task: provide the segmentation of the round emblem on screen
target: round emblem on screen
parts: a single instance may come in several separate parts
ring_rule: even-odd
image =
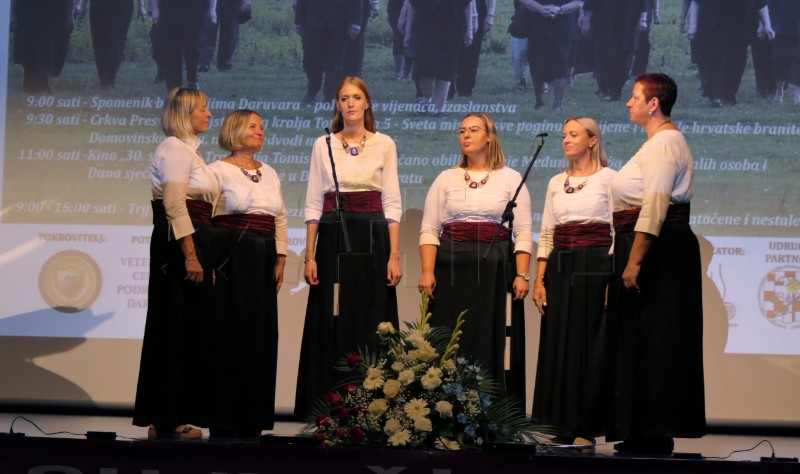
[[[39,290],[46,303],[55,310],[66,313],[75,313],[86,309],[92,305],[99,295],[102,284],[100,268],[92,257],[82,251],[69,250],[57,253],[48,259],[42,267],[39,277]]]
[[[759,306],[762,313],[770,323],[780,327],[791,328],[800,328],[800,267],[792,266],[783,266],[772,270],[766,274],[759,287],[758,298]]]

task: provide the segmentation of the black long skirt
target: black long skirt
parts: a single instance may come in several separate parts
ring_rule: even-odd
[[[214,227],[215,264],[216,280],[214,289],[215,299],[215,321],[214,325],[215,345],[212,357],[216,379],[213,385],[215,408],[210,425],[212,429],[238,436],[252,436],[273,428],[274,422],[278,343],[278,315],[275,273],[277,259],[275,239],[255,232]]]
[[[571,249],[553,249],[548,260],[544,278],[548,304],[542,317],[532,417],[533,422],[560,428],[562,435],[573,438],[578,436],[588,438],[603,434],[605,385],[605,338],[606,314],[604,309],[606,290],[611,273],[611,259],[608,246]]]
[[[150,245],[150,266],[147,313],[134,410],[133,424],[137,426],[153,425],[169,429],[187,423],[207,427],[210,398],[207,359],[212,343],[209,328],[213,319],[212,248],[211,229],[209,225],[193,223],[196,230],[192,235],[197,256],[204,271],[203,284],[196,285],[186,280],[185,258],[178,241],[167,239],[169,226],[164,215],[154,217],[154,225]]]
[[[434,271],[436,287],[429,311],[433,314],[429,325],[453,328],[460,313],[466,310],[458,354],[488,370],[500,389],[500,394],[521,403],[525,401],[525,389],[524,302],[511,300],[511,327],[507,327],[507,303],[509,286],[516,272],[514,262],[509,262],[507,242],[495,243],[486,260],[482,259],[490,243],[441,240],[437,255]]]
[[[702,340],[703,318],[701,279],[702,273],[698,241],[688,224],[665,223],[642,263],[638,281],[641,293],[637,294],[624,288],[621,277],[628,260],[636,232],[620,232],[615,235],[614,265],[615,273],[610,282],[607,326],[610,393],[610,399],[606,429],[606,440],[623,440],[629,437],[660,436],[694,438],[706,435]]]
[[[295,416],[304,419],[310,414],[311,405],[341,382],[341,373],[333,368],[338,360],[349,353],[366,347],[373,354],[384,350],[376,333],[378,324],[385,321],[393,324],[395,328],[399,326],[396,289],[387,285],[387,264],[390,252],[388,224],[382,212],[344,212],[344,217],[351,245],[351,253],[346,255],[343,234],[339,231],[338,244],[341,251],[337,251],[337,226],[335,213],[324,213],[320,220],[315,257],[317,263],[319,283],[310,287],[304,326],[295,400]],[[333,294],[338,260],[339,288],[339,316],[333,317]]]

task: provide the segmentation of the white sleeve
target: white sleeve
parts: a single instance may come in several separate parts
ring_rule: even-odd
[[[384,163],[382,173],[382,181],[381,185],[382,191],[382,205],[386,219],[390,221],[400,222],[402,215],[402,207],[401,196],[398,173],[396,145],[392,139],[388,138],[389,144],[387,148],[387,152],[384,158]]]
[[[428,192],[426,197],[420,231],[420,236],[419,245],[429,244],[439,246],[440,242],[439,237],[440,236],[445,213],[446,196],[445,191],[446,180],[443,177],[445,171],[436,178]]]
[[[304,213],[304,221],[307,225],[310,222],[318,222],[323,212],[323,174],[325,170],[322,160],[324,153],[320,150],[321,144],[325,144],[324,140],[316,140],[313,146],[311,153],[309,173],[305,206]]]

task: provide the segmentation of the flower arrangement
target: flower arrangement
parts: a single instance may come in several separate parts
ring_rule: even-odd
[[[329,393],[312,408],[313,419],[302,432],[314,436],[320,446],[365,445],[450,450],[478,447],[487,442],[537,442],[538,434],[514,401],[505,399],[495,400],[498,388],[483,369],[458,355],[458,344],[466,311],[460,313],[453,331],[429,326],[428,297],[423,293],[420,318],[415,322],[406,323],[408,331],[398,331],[388,322],[381,323],[376,329],[385,349],[385,353],[373,354],[363,351],[347,354],[336,367],[352,374],[340,388]]]

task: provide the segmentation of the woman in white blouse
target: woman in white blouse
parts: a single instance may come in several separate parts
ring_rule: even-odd
[[[699,438],[706,434],[702,339],[703,317],[701,280],[702,273],[698,241],[689,224],[690,206],[694,185],[694,168],[692,155],[683,135],[669,117],[677,97],[677,84],[665,74],[651,73],[637,77],[628,106],[631,121],[641,126],[647,134],[647,140],[611,181],[610,190],[615,234],[614,275],[609,285],[608,302],[608,348],[611,388],[605,438],[609,441],[625,440],[614,447],[621,452],[666,454],[673,451],[673,437]]]
[[[380,350],[380,343],[375,333],[378,323],[386,321],[398,326],[396,287],[402,277],[399,249],[400,221],[402,212],[395,142],[388,136],[377,132],[369,91],[363,80],[357,77],[345,77],[337,89],[336,108],[329,135],[317,138],[312,149],[304,217],[307,229],[304,277],[310,288],[304,326],[295,403],[295,416],[305,419],[312,405],[339,381],[333,368],[338,358],[367,346],[374,353]],[[335,189],[329,149],[332,156],[342,198],[342,214],[350,246],[348,254],[342,227],[337,222]],[[338,308],[334,307],[334,294],[338,297]]]
[[[212,243],[210,227],[213,203],[219,194],[217,182],[197,150],[202,141],[198,135],[208,131],[211,114],[207,107],[207,97],[202,91],[174,88],[167,97],[161,123],[163,132],[168,136],[160,143],[151,159],[151,185],[154,229],[151,237],[148,306],[133,420],[135,426],[150,426],[148,435],[152,437],[190,439],[200,438],[203,432],[187,423],[207,425],[208,401],[203,397],[206,380],[204,360],[197,356],[209,348],[210,338],[207,332],[212,316]]]
[[[529,265],[533,245],[530,197],[524,185],[520,192],[513,213],[513,249],[509,249],[509,229],[504,226],[486,259],[484,255],[501,221],[503,212],[520,184],[522,175],[507,167],[494,121],[484,113],[471,113],[463,119],[457,134],[463,155],[459,166],[443,171],[434,181],[427,195],[420,233],[420,249],[422,272],[418,287],[433,298],[430,309],[433,314],[432,324],[452,328],[462,310],[468,310],[460,343],[460,353],[487,370],[508,396],[524,400],[524,320],[523,301],[529,290]],[[506,345],[510,345],[510,366],[505,366]],[[512,308],[507,308],[507,294],[510,290],[513,297]],[[511,326],[510,340],[505,336],[509,322]]]
[[[547,188],[537,255],[537,268],[533,291],[533,300],[542,315],[532,418],[538,423],[558,427],[564,444],[595,444],[595,436],[603,434],[603,411],[602,406],[605,354],[605,297],[611,270],[611,211],[607,187],[615,172],[609,168],[600,129],[596,121],[588,117],[574,117],[566,120],[563,129],[562,147],[569,164],[566,170],[551,178]]]
[[[277,362],[278,332],[277,294],[282,284],[287,248],[287,218],[278,175],[270,166],[256,160],[256,154],[262,150],[265,137],[262,117],[252,110],[237,110],[225,116],[219,136],[219,146],[230,152],[230,156],[209,165],[220,184],[221,192],[215,207],[213,220],[216,282],[214,287],[217,320],[214,329],[216,345],[209,363],[217,378],[210,388],[215,395],[215,411],[210,424],[211,437],[255,438],[264,430],[273,429]]]

